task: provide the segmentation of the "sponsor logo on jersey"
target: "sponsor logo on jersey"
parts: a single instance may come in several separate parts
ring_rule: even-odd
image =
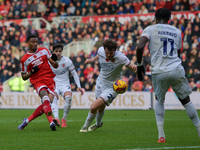
[[[32,62],[33,66],[38,66],[43,63],[42,58],[38,58],[40,59],[37,59]]]
[[[62,67],[65,67],[65,64],[62,64]]]
[[[102,63],[100,64],[102,68],[100,69],[105,70],[109,71],[114,69],[114,65],[113,65],[109,63]]]
[[[64,71],[54,70],[54,73],[57,75],[61,75],[66,73],[66,71]]]
[[[157,28],[162,29],[164,28],[161,26],[157,26]]]

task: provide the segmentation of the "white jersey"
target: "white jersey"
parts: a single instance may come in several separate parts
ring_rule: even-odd
[[[149,41],[149,47],[151,58],[151,70],[152,74],[156,74],[174,70],[181,68],[181,61],[178,57],[178,51],[181,47],[181,31],[175,27],[167,24],[157,24],[149,26],[148,26],[143,32],[141,36],[145,36]]]
[[[106,56],[105,54],[104,47],[101,47],[98,49],[99,61],[101,68],[100,73],[98,78],[105,80],[109,82],[113,82],[122,77],[122,69],[123,65],[127,66],[127,68],[130,64],[131,63],[129,59],[122,53],[116,50],[114,56],[112,60],[106,60]]]
[[[69,71],[71,71],[75,69],[75,68],[72,62],[69,58],[62,56],[60,60],[58,61],[57,61],[59,65],[58,69],[57,67],[56,69],[51,66],[52,70],[56,75],[54,78],[55,82],[56,82],[56,86],[63,86],[70,85],[69,76]]]

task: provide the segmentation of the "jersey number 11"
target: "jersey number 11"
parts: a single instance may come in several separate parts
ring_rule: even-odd
[[[170,54],[168,55],[173,56],[174,44],[174,40],[169,38],[162,38],[159,40],[163,41],[163,55],[167,55],[167,42],[170,42],[171,46]]]

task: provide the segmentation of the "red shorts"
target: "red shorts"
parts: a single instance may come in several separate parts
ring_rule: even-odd
[[[52,79],[42,79],[42,81],[37,82],[33,85],[39,95],[40,90],[43,88],[47,88],[48,92],[54,95],[55,85],[55,81]]]

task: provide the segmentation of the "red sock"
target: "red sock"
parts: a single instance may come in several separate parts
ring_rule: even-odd
[[[52,112],[50,104],[51,103],[47,100],[46,99],[43,103],[43,110],[46,115],[47,118],[50,124],[53,120],[52,113]]]
[[[38,117],[39,116],[40,116],[44,113],[43,108],[43,104],[41,104],[41,105],[37,107],[37,108],[32,115],[28,117],[29,122]]]

